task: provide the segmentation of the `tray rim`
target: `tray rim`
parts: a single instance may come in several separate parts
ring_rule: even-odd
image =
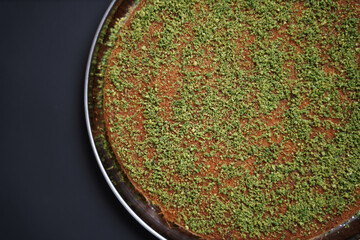
[[[96,45],[98,41],[100,33],[109,14],[117,1],[118,0],[112,0],[112,1],[105,12],[102,18],[94,36],[88,57],[85,74],[84,95],[84,105],[86,125],[87,130],[92,149],[94,153],[97,162],[102,174],[113,193],[119,201],[132,217],[146,229],[152,234],[156,237],[161,240],[167,240],[147,224],[134,212],[118,192],[107,173],[101,161],[99,154],[97,150],[91,128],[91,124],[90,119],[88,102],[89,100],[88,90],[89,84],[89,76]]]

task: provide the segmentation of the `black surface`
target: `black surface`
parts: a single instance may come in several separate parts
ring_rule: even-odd
[[[109,188],[98,167],[89,142],[85,122],[83,102],[83,89],[86,64],[91,44],[99,23],[110,2],[105,0],[79,1],[47,1],[0,1],[0,27],[1,32],[0,43],[0,71],[0,104],[1,112],[0,123],[1,131],[0,158],[1,162],[0,171],[0,239],[126,239],[156,239],[134,220],[120,204]]]

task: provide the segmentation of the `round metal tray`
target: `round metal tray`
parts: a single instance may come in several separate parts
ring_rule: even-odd
[[[103,111],[99,97],[102,91],[101,86],[102,77],[98,69],[98,65],[108,47],[106,44],[109,36],[110,30],[114,25],[117,19],[125,17],[130,7],[138,2],[134,0],[114,0],[110,5],[101,21],[95,36],[91,47],[86,69],[84,98],[86,122],[91,145],[100,168],[109,186],[116,197],[128,212],[144,227],[155,236],[159,239],[200,239],[192,235],[185,230],[177,226],[167,222],[162,218],[158,209],[150,204],[135,190],[117,162],[106,137]],[[347,239],[351,240],[360,239],[360,217],[358,212],[357,216],[353,216],[350,220],[314,239]]]

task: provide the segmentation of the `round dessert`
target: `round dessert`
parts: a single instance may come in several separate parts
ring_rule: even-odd
[[[120,20],[113,30],[111,48],[105,60],[104,71],[103,106],[108,139],[119,163],[135,188],[151,203],[157,206],[166,220],[202,238],[213,239],[309,239],[327,231],[348,219],[360,210],[360,44],[359,23],[360,9],[358,1],[288,1],[176,0],[142,0],[134,7],[127,19]]]

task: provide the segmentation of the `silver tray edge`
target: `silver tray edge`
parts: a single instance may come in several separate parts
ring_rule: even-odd
[[[130,214],[139,223],[152,234],[156,237],[161,240],[166,240],[166,239],[144,222],[129,206],[117,191],[106,172],[103,166],[96,148],[94,140],[91,129],[89,114],[88,103],[88,90],[89,78],[91,63],[96,44],[97,44],[98,38],[104,23],[116,1],[117,0],[113,0],[107,9],[98,27],[92,43],[87,63],[85,75],[84,98],[85,115],[86,123],[87,130],[92,149],[95,155],[96,160],[101,171],[107,183],[114,194],[123,206]]]

